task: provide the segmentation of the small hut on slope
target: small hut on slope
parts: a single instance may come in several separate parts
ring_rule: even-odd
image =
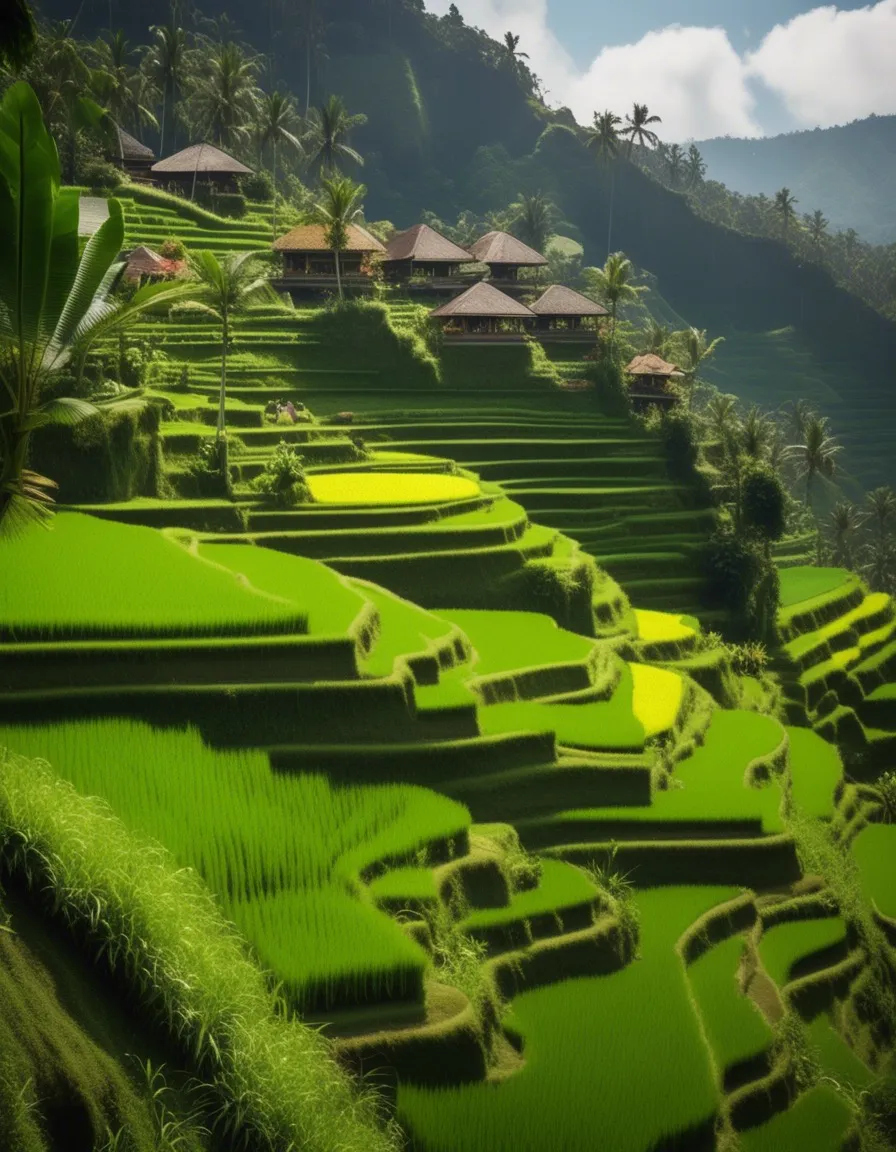
[[[132,179],[146,181],[150,180],[151,170],[156,158],[153,151],[119,126],[115,124],[113,134],[113,145],[106,154],[106,160],[123,170]]]
[[[585,296],[565,286],[553,285],[546,290],[539,299],[530,306],[537,318],[536,333],[540,339],[579,341],[592,341],[596,339],[598,320],[609,315],[608,310]]]
[[[419,224],[395,234],[388,243],[383,263],[384,273],[387,279],[395,281],[407,281],[414,277],[425,277],[432,281],[432,287],[456,287],[462,282],[459,276],[460,267],[464,264],[475,262],[473,255],[427,225]]]
[[[488,232],[470,247],[470,252],[476,261],[489,265],[491,280],[503,283],[503,287],[511,286],[517,281],[520,268],[533,268],[546,267],[549,262],[544,256],[508,233],[499,231]]]
[[[460,295],[432,312],[429,318],[443,324],[444,339],[454,342],[517,342],[524,339],[528,328],[535,320],[534,313],[527,307],[487,282],[478,282]]]
[[[337,284],[335,254],[328,244],[325,225],[319,224],[306,224],[294,228],[274,242],[273,249],[283,255],[283,274],[276,286],[285,291],[335,289]],[[348,225],[346,248],[339,253],[340,276],[344,287],[370,288],[372,284],[370,262],[372,257],[384,254],[386,250],[379,240],[360,225]]]
[[[197,182],[210,187],[220,192],[229,193],[237,192],[237,177],[253,174],[251,169],[212,144],[204,143],[192,145],[173,155],[152,165],[151,174],[156,182],[165,185],[174,185],[189,195]]]
[[[677,399],[674,393],[669,390],[670,381],[684,379],[684,373],[674,364],[666,361],[656,354],[650,353],[634,357],[624,371],[631,379],[629,393],[635,407],[640,408],[655,404],[665,407],[671,407]]]

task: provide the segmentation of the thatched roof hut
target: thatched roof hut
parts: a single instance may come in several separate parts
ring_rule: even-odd
[[[155,163],[150,170],[153,177],[159,183],[173,183],[183,186],[195,180],[214,185],[222,191],[236,191],[236,177],[252,174],[252,170],[216,146],[204,142],[190,146],[175,154]]]
[[[412,264],[454,266],[475,261],[473,255],[450,240],[426,224],[418,224],[393,236],[386,247],[385,266],[408,262]]]
[[[119,125],[115,125],[113,133],[114,142],[106,154],[106,159],[132,176],[138,177],[147,177],[156,158],[152,149],[143,144]]]
[[[145,246],[138,246],[126,256],[124,274],[126,278],[136,280],[146,277],[155,278],[173,275],[181,269],[181,262],[164,258],[160,254]]]
[[[530,306],[532,311],[537,315],[546,318],[569,318],[604,317],[609,315],[608,310],[589,298],[565,286],[553,285],[546,290],[539,299]]]
[[[467,317],[495,319],[532,319],[535,314],[526,306],[487,282],[479,282],[452,300],[433,311],[430,315],[435,319],[447,319]]]
[[[652,352],[634,357],[625,370],[627,374],[637,378],[649,378],[655,381],[673,378],[683,378],[683,374],[676,364],[671,364]]]
[[[543,267],[548,265],[548,259],[507,232],[494,231],[486,234],[470,246],[470,252],[477,262],[488,264],[493,279],[516,280],[521,267]]]
[[[307,254],[328,253],[332,251],[326,239],[326,227],[322,224],[308,224],[298,226],[274,241],[273,249],[284,253]],[[347,243],[344,251],[349,253],[384,254],[387,250],[380,241],[360,225],[349,225],[347,229]]]
[[[530,322],[535,320],[534,313],[526,306],[487,282],[478,282],[452,300],[430,313],[430,318],[443,323],[446,336],[459,339],[473,339],[485,337],[495,340],[520,340]]]

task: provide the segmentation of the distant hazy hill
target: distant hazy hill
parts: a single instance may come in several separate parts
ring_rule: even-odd
[[[697,143],[708,165],[708,176],[727,185],[730,189],[745,194],[772,194],[786,184],[798,198],[800,212],[811,212],[820,207],[829,218],[833,229],[854,228],[864,240],[874,243],[896,242],[896,116],[872,117],[843,126],[795,133],[760,140],[719,138]]]

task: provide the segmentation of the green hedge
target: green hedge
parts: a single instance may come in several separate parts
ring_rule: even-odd
[[[105,409],[73,426],[49,426],[34,432],[31,445],[31,467],[40,474],[47,475],[59,485],[58,500],[62,503],[99,503],[127,501],[139,496],[162,497],[164,484],[159,435],[159,410],[151,405],[138,409],[125,405]]]

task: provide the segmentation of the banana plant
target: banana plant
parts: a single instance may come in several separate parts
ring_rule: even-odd
[[[54,482],[27,469],[31,434],[48,424],[72,424],[97,413],[97,408],[81,399],[60,397],[41,399],[50,381],[69,364],[76,349],[88,347],[94,338],[134,316],[135,304],[124,306],[112,295],[124,266],[119,260],[124,238],[124,225],[119,202],[110,199],[108,218],[80,251],[78,232],[79,194],[76,188],[62,188],[58,150],[46,127],[37,97],[29,85],[21,81],[9,88],[0,104],[0,297],[0,531],[13,529],[50,514]],[[164,295],[162,289],[142,293],[135,306],[139,310],[160,304],[185,290],[180,284]]]

